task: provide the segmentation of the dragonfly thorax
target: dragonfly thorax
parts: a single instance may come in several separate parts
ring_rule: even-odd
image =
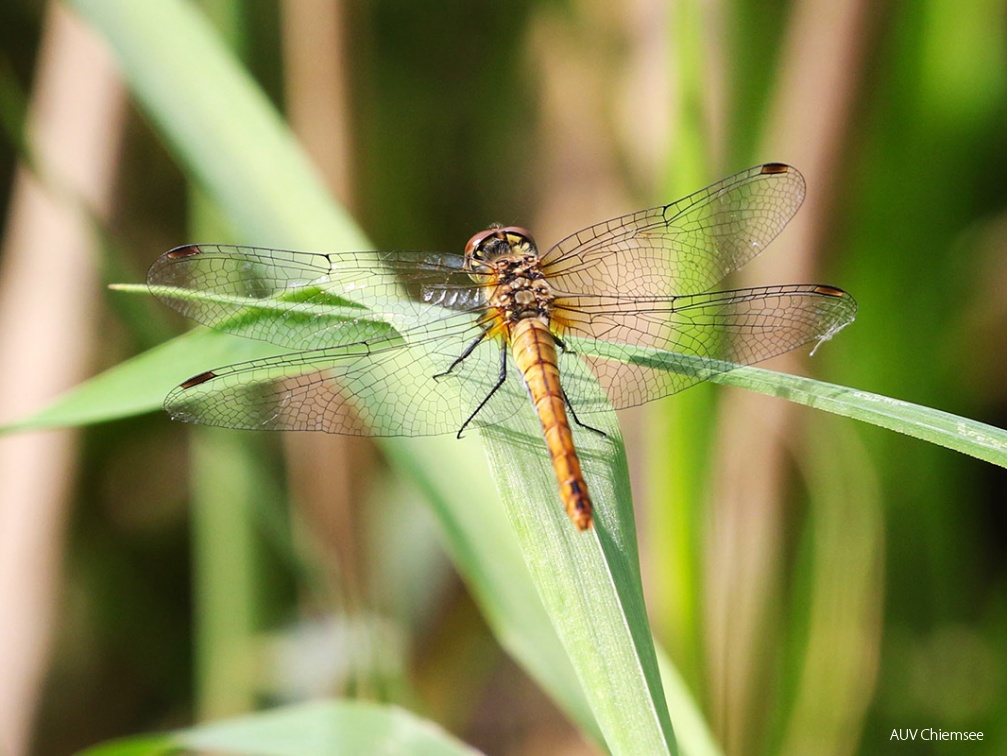
[[[537,257],[515,257],[507,256],[496,260],[492,265],[496,271],[491,277],[492,283],[492,293],[487,303],[505,323],[512,323],[525,318],[536,317],[548,324],[555,296],[551,287],[545,279]]]

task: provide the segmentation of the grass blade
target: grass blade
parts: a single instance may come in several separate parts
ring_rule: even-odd
[[[405,753],[435,756],[473,756],[479,752],[455,739],[436,725],[397,707],[357,701],[319,701],[272,710],[255,715],[218,721],[156,738],[142,737],[113,742],[86,750],[87,756],[120,756],[124,754],[176,753],[179,749],[202,752],[308,756],[342,753],[353,754]]]

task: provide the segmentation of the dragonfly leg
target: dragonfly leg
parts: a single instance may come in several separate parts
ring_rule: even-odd
[[[607,434],[600,430],[581,422],[577,416],[576,412],[564,389],[562,389],[564,402],[572,418],[577,425],[588,430],[598,434],[604,438],[607,438]],[[557,346],[566,354],[575,354],[560,337],[553,333],[552,337]]]
[[[552,337],[556,345],[560,348],[563,353],[575,354],[567,345],[561,338],[554,333],[551,333]]]
[[[486,338],[491,329],[487,328],[467,346],[460,356],[456,358],[446,370],[433,376],[436,380],[448,375],[473,352],[476,347]]]
[[[456,437],[460,440],[465,429],[475,418],[493,396],[501,387],[507,379],[507,344],[501,344],[501,357],[499,378],[497,382],[476,408],[464,422],[459,429]],[[467,351],[468,354],[474,348],[475,344],[472,344]]]
[[[608,438],[606,433],[598,429],[588,425],[580,421],[573,406],[568,397],[564,389],[561,386],[564,402],[570,415],[576,424],[581,427],[597,434],[604,438]]]

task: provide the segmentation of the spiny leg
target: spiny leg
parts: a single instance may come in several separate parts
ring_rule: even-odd
[[[507,377],[507,353],[508,347],[506,343],[501,343],[501,357],[499,378],[498,381],[458,430],[457,438],[462,438],[462,434],[465,429],[475,418],[493,396],[503,385]],[[470,352],[474,345],[472,345],[466,352]]]
[[[604,438],[608,438],[607,434],[600,430],[586,424],[580,421],[573,406],[566,393],[565,388],[561,387],[564,402],[574,422],[579,426],[587,430],[594,432]],[[566,354],[575,354],[559,336],[552,332],[552,337],[556,345]]]
[[[601,430],[588,425],[580,421],[573,406],[568,397],[564,388],[561,386],[562,395],[567,409],[571,417],[576,424],[581,427],[597,434],[604,438],[608,438],[607,434]]]
[[[441,373],[433,375],[434,379],[438,379],[446,376],[450,373],[473,352],[476,347],[489,335],[491,329],[486,328],[468,345],[459,357],[457,357],[447,369]]]

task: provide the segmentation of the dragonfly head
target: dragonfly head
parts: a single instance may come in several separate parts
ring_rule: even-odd
[[[495,269],[494,264],[502,258],[523,258],[529,256],[538,256],[537,247],[529,231],[520,227],[494,225],[470,237],[465,249],[465,267],[470,273],[478,275],[491,275]]]

